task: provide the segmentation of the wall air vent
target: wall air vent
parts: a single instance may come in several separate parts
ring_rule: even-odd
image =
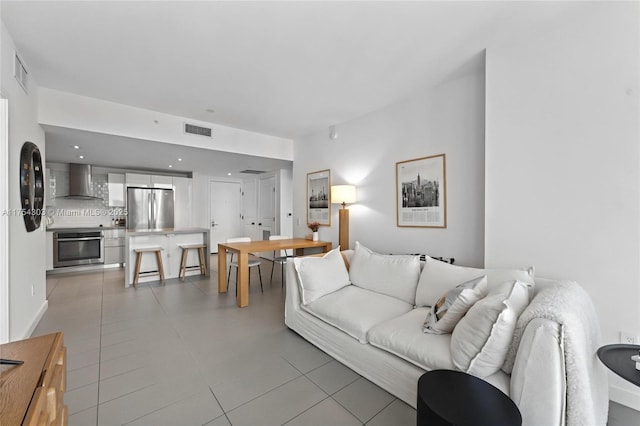
[[[190,134],[191,134],[208,137],[212,137],[212,129],[210,128],[195,125],[187,123],[185,123],[184,126],[184,132]]]
[[[21,58],[19,56],[17,52],[14,52],[14,76],[20,85],[27,94],[28,92],[28,73]]]
[[[256,170],[250,169],[246,169],[241,171],[238,173],[251,174],[261,174],[266,173],[266,171]]]

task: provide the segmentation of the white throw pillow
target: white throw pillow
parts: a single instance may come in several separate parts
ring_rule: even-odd
[[[411,304],[415,303],[416,288],[420,274],[420,262],[418,257],[413,255],[386,255],[375,253],[356,241],[354,254],[350,262],[349,275],[352,284],[373,291],[391,296]]]
[[[296,257],[293,259],[298,278],[302,300],[302,304],[306,305],[323,296],[338,290],[350,284],[349,277],[345,264],[338,247],[321,257]]]
[[[516,280],[504,283],[484,298],[476,303],[459,322],[452,333],[451,347],[452,359],[456,368],[478,377],[487,377],[500,370],[503,364],[512,339],[518,317],[530,302],[528,284]]]
[[[487,295],[487,277],[484,275],[463,283],[457,286],[441,297],[430,309],[425,320],[423,329],[424,333],[441,334],[451,333],[456,325],[473,305]]]
[[[534,271],[533,267],[526,269],[485,269],[457,266],[431,258],[427,256],[425,265],[420,276],[416,292],[415,302],[416,306],[433,306],[441,296],[461,283],[475,278],[479,276],[486,275],[489,292],[497,286],[507,281],[518,280],[529,285],[530,296],[533,295],[534,277]]]

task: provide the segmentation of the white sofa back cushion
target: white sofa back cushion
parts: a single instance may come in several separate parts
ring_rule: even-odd
[[[518,318],[530,302],[528,284],[516,280],[511,282],[506,282],[490,293],[483,299],[474,304],[467,313],[458,323],[452,333],[451,346],[452,359],[455,366],[460,370],[478,377],[485,377],[491,375],[500,370],[505,360]]]
[[[420,274],[420,262],[418,256],[406,255],[386,255],[375,253],[356,241],[354,254],[350,262],[349,277],[353,285],[393,297],[411,304],[415,304],[416,288]]]
[[[531,297],[533,293],[534,279],[534,271],[533,267],[525,269],[484,269],[458,266],[449,264],[426,256],[426,261],[418,282],[415,299],[415,306],[433,306],[442,295],[453,289],[458,285],[463,282],[471,280],[479,276],[486,275],[489,293],[503,282],[517,280],[529,285],[529,296]]]
[[[301,294],[302,304],[306,305],[323,296],[338,290],[350,284],[349,276],[338,246],[338,248],[332,250],[322,257],[297,257],[293,259],[296,271]]]

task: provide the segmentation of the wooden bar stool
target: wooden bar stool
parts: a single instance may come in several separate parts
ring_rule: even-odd
[[[208,276],[207,270],[205,252],[206,244],[183,244],[178,246],[182,249],[180,269],[179,272],[179,277],[184,281],[186,277],[186,273],[187,269],[199,268],[201,275]],[[198,249],[199,265],[187,266],[188,251],[194,249]]]
[[[137,288],[140,276],[144,275],[146,276],[155,275],[159,275],[162,282],[164,283],[165,279],[163,266],[162,257],[161,253],[163,249],[162,247],[146,247],[142,248],[137,248],[133,250],[136,254],[136,263],[134,275],[134,287]],[[142,255],[147,252],[151,252],[155,253],[156,257],[157,265],[158,270],[148,271],[140,271],[141,263],[142,259]]]

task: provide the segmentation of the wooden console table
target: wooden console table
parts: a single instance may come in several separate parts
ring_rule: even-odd
[[[66,425],[68,421],[68,411],[63,399],[63,395],[66,388],[66,349],[63,344],[63,334],[61,332],[0,345],[0,358],[25,361],[20,365],[0,365],[0,425],[22,425],[26,426],[45,425]]]
[[[249,272],[248,263],[248,257],[249,253],[274,251],[290,249],[295,249],[297,255],[302,255],[305,248],[313,248],[318,247],[323,249],[323,253],[331,250],[332,246],[332,242],[316,241],[309,240],[302,238],[294,239],[270,240],[258,240],[249,242],[229,243],[222,243],[218,244],[218,273],[219,293],[223,293],[227,292],[228,283],[227,280],[227,263],[226,252],[232,252],[238,254],[238,281],[237,302],[239,307],[246,307],[249,303],[248,276]]]

